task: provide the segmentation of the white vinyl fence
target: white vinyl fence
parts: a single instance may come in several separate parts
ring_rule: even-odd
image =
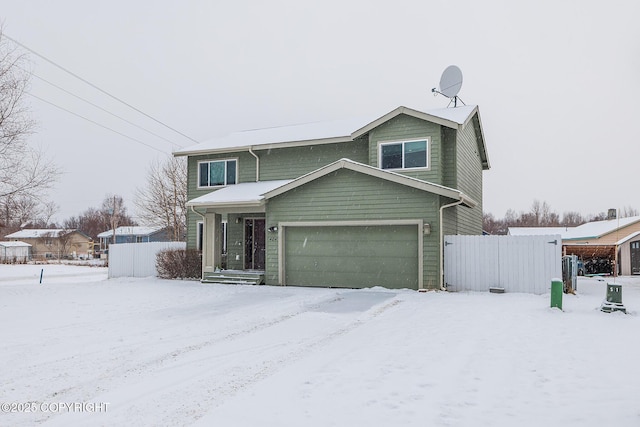
[[[445,236],[444,259],[444,280],[448,289],[454,291],[487,291],[491,288],[502,288],[506,292],[518,292],[540,294],[549,293],[552,279],[562,277],[561,255],[562,241],[560,235],[531,236],[465,236],[453,235]]]
[[[108,278],[125,277],[140,277],[157,276],[156,263],[156,256],[158,252],[168,249],[186,249],[186,242],[150,242],[146,243],[131,243],[113,244],[109,245]]]

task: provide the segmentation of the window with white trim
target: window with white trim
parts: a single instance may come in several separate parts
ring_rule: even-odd
[[[226,160],[220,160],[199,162],[198,167],[198,187],[209,187],[222,186],[236,184],[237,180],[237,159],[228,159]]]
[[[381,169],[404,169],[425,168],[429,167],[429,139],[420,139],[416,140],[380,143],[379,148],[379,164]]]

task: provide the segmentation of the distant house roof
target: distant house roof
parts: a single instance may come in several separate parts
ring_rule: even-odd
[[[559,234],[563,236],[575,227],[508,227],[508,235],[520,236],[539,235],[555,235]]]
[[[589,239],[598,238],[635,223],[640,222],[640,216],[631,217],[591,222],[578,226],[569,231],[566,235],[563,235],[563,239],[572,240]]]
[[[446,108],[431,110],[424,112],[401,106],[382,116],[372,117],[362,117],[351,119],[309,123],[236,132],[224,137],[210,140],[188,147],[173,152],[175,156],[193,155],[254,149],[267,149],[288,146],[296,146],[313,144],[347,142],[363,135],[383,123],[401,114],[408,115],[455,129],[459,129],[467,124],[473,117],[477,117],[477,132],[479,140],[480,154],[484,167],[488,169],[489,165],[477,106],[471,105],[452,108]]]
[[[132,226],[121,226],[116,229],[116,236],[145,236],[153,234],[163,229],[163,227]],[[113,230],[108,230],[98,234],[97,238],[113,237]]]
[[[30,247],[33,246],[29,244],[24,242],[18,241],[0,241],[0,246],[5,247]]]
[[[508,234],[513,235],[539,235],[560,234],[563,240],[573,240],[596,239],[638,222],[640,222],[640,216],[635,216],[625,218],[597,221],[587,223],[574,227],[509,227]]]
[[[24,229],[5,236],[6,238],[19,239],[29,239],[49,237],[56,238],[60,236],[61,234],[65,234],[77,230],[59,229]]]

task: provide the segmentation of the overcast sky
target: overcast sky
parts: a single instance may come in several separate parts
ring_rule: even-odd
[[[465,79],[459,95],[466,104],[479,104],[492,169],[484,173],[484,210],[502,218],[508,209],[527,212],[534,199],[548,202],[556,212],[577,211],[586,214],[630,206],[639,209],[640,138],[637,124],[640,117],[640,4],[637,0],[585,1],[546,0],[531,2],[485,0],[397,1],[301,0],[241,1],[34,1],[4,0],[0,12],[5,33],[45,57],[198,142],[238,130],[387,113],[399,105],[425,110],[447,107],[448,99],[431,95],[447,65],[460,66]],[[58,107],[29,96],[28,101],[39,126],[30,143],[44,148],[65,173],[49,196],[60,205],[59,221],[99,205],[107,193],[123,195],[132,214],[135,188],[144,186],[148,164],[194,142],[135,112],[67,74],[36,55],[30,54],[34,74],[30,92]],[[145,132],[57,89],[46,80],[156,134]],[[126,136],[112,132],[57,108],[73,111]]]

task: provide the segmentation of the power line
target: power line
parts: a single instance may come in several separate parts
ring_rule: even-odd
[[[31,96],[39,100],[62,110],[75,116],[83,119],[94,124],[117,134],[133,141],[140,144],[164,154],[168,154],[167,152],[157,148],[142,141],[138,140],[120,132],[108,127],[88,118],[74,112],[42,98],[29,92],[25,92]]]
[[[160,121],[128,103],[109,93],[83,78],[58,64],[11,37],[3,32],[2,36],[3,36],[20,46],[46,61],[65,72],[113,99],[125,105],[152,120],[171,130],[196,143],[198,143],[198,141]]]
[[[170,143],[178,146],[183,147],[183,145],[179,144],[138,125],[116,114],[111,112],[104,108],[92,102],[73,93],[68,90],[45,79],[41,77],[34,73],[30,73],[35,77],[62,91],[95,107],[106,113],[123,121],[150,134],[162,139]]]

